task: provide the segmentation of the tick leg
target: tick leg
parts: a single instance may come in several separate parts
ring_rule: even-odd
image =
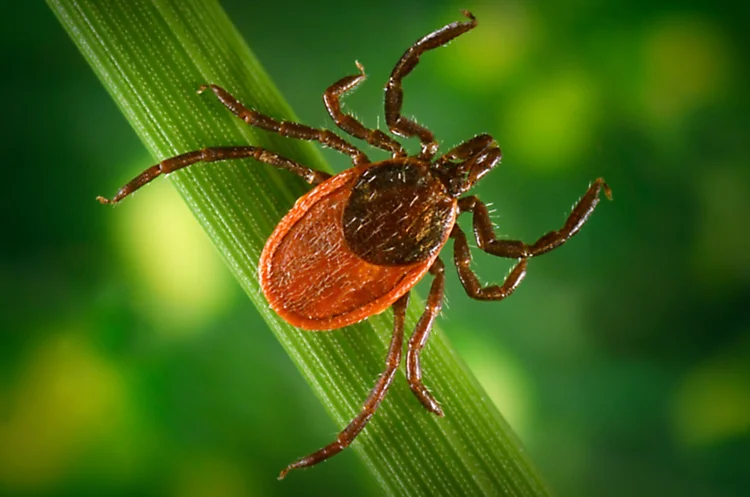
[[[450,236],[454,239],[454,262],[458,272],[459,278],[467,294],[472,298],[479,300],[501,300],[511,295],[526,275],[527,258],[522,258],[506,277],[502,285],[493,285],[482,287],[476,275],[470,267],[472,259],[466,236],[457,223],[453,228]]]
[[[403,343],[404,325],[405,314],[408,302],[409,294],[407,293],[393,304],[394,314],[394,326],[392,338],[386,359],[386,368],[377,381],[370,394],[364,403],[361,411],[338,436],[335,441],[319,450],[288,465],[279,475],[278,479],[283,479],[290,470],[312,466],[335,455],[348,447],[369,421],[384,398],[391,384],[400,363]]]
[[[611,200],[612,196],[612,191],[602,178],[598,178],[590,186],[586,192],[575,205],[561,229],[552,231],[544,235],[532,244],[527,244],[521,241],[507,240],[497,240],[495,236],[487,207],[475,196],[465,197],[459,200],[459,208],[461,212],[472,211],[474,231],[479,248],[484,251],[497,256],[517,259],[533,257],[547,252],[560,246],[577,233],[585,223],[599,202],[600,192],[604,191],[605,196]]]
[[[431,160],[439,146],[432,133],[428,129],[401,115],[403,100],[402,80],[412,71],[417,64],[422,53],[446,44],[456,37],[474,28],[477,24],[473,15],[467,11],[461,11],[468,18],[469,22],[455,22],[447,25],[425,36],[419,40],[406,51],[394,68],[385,88],[385,117],[390,130],[395,134],[404,137],[418,136],[422,145],[420,158],[424,160]]]
[[[422,382],[422,375],[420,363],[420,353],[428,338],[435,318],[441,310],[444,292],[444,264],[438,257],[430,268],[430,273],[434,275],[434,279],[432,283],[425,310],[418,322],[414,332],[409,341],[406,363],[407,377],[410,388],[427,410],[439,416],[443,416],[443,412],[439,404]]]
[[[340,98],[343,94],[352,90],[362,82],[366,77],[363,66],[359,62],[355,62],[361,74],[343,78],[332,85],[326,90],[323,96],[324,102],[329,114],[338,127],[355,137],[361,139],[374,146],[390,152],[394,158],[407,155],[405,151],[398,142],[379,130],[368,129],[352,116],[341,112]]]
[[[167,174],[199,162],[211,162],[223,160],[246,158],[253,158],[266,164],[290,171],[300,176],[312,185],[319,184],[329,178],[330,174],[305,167],[293,161],[261,148],[249,146],[238,146],[236,147],[214,147],[190,152],[167,159],[147,169],[121,188],[113,198],[109,199],[100,196],[96,198],[103,204],[115,204],[134,192],[160,175]]]
[[[318,129],[297,123],[277,120],[252,109],[247,108],[233,96],[221,87],[214,84],[200,86],[198,94],[208,89],[212,90],[222,103],[233,113],[248,124],[265,130],[277,133],[282,136],[305,140],[317,141],[323,145],[334,149],[350,156],[355,165],[369,162],[368,157],[361,151],[331,131]]]

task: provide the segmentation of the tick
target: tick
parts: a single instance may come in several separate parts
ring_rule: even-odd
[[[532,244],[496,238],[487,207],[476,196],[464,194],[501,161],[501,150],[492,136],[482,133],[435,158],[439,145],[431,131],[401,114],[403,99],[402,80],[415,68],[421,55],[477,27],[475,16],[464,10],[467,21],[451,23],[427,35],[412,45],[396,64],[385,87],[385,118],[390,132],[404,138],[417,137],[422,145],[419,154],[409,157],[400,143],[381,131],[368,128],[341,110],[340,98],[365,80],[364,68],[357,62],[359,73],[336,81],[323,95],[325,106],[336,125],[347,133],[391,154],[391,158],[374,163],[360,150],[329,130],[274,119],[248,108],[221,87],[213,84],[201,86],[199,93],[209,88],[231,112],[248,124],[292,138],[317,141],[349,156],[354,166],[334,176],[310,168],[262,148],[250,146],[213,147],[178,155],[152,166],[121,188],[112,199],[98,198],[100,202],[113,205],[158,176],[201,162],[248,158],[289,171],[300,176],[315,187],[299,199],[270,236],[260,258],[259,271],[262,290],[271,307],[289,324],[305,330],[331,330],[351,325],[393,307],[394,327],[384,369],[359,413],[331,444],[288,465],[278,476],[282,480],[290,470],[312,466],[335,455],[351,444],[373,415],[390,387],[401,360],[405,317],[410,290],[429,272],[433,278],[425,310],[408,342],[405,371],[410,388],[427,410],[442,417],[442,408],[423,383],[419,357],[443,302],[445,267],[438,254],[449,239],[453,240],[453,259],[461,282],[469,297],[479,300],[502,300],[514,292],[525,276],[529,259],[561,246],[580,230],[598,204],[601,191],[611,200],[611,190],[602,178],[596,179],[575,205],[561,229],[547,233]],[[470,267],[471,255],[466,236],[455,220],[461,213],[472,213],[474,235],[479,249],[492,255],[518,260],[501,285],[482,286]]]

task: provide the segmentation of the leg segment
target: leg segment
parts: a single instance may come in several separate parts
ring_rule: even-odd
[[[608,199],[612,199],[612,191],[602,178],[598,178],[590,186],[585,194],[578,201],[561,229],[549,232],[530,245],[520,241],[508,240],[497,240],[495,236],[487,208],[476,196],[465,197],[459,200],[459,207],[462,212],[473,211],[473,222],[475,236],[480,249],[494,255],[510,258],[526,258],[540,255],[560,246],[577,233],[588,219],[600,200],[599,196],[602,190]]]
[[[316,129],[302,124],[277,120],[246,107],[233,96],[218,85],[211,84],[201,86],[197,92],[201,93],[207,89],[212,90],[223,104],[233,113],[248,124],[263,129],[280,134],[282,136],[306,140],[317,141],[323,145],[334,149],[350,156],[355,165],[369,162],[368,157],[358,149],[331,131]]]
[[[368,129],[352,116],[341,112],[340,98],[343,94],[352,90],[366,78],[363,66],[359,62],[355,62],[361,74],[354,76],[348,76],[331,85],[324,93],[324,102],[329,114],[338,127],[355,137],[361,139],[374,146],[390,152],[394,158],[407,155],[399,143],[381,131]]]
[[[427,410],[439,416],[443,417],[443,412],[439,404],[422,382],[422,375],[420,363],[420,353],[428,338],[435,318],[441,310],[444,292],[444,264],[438,257],[429,270],[434,276],[427,302],[426,309],[418,322],[414,332],[409,341],[406,364],[407,377],[410,388]]]
[[[402,81],[416,66],[422,53],[446,44],[454,38],[474,28],[477,24],[473,15],[467,11],[461,11],[468,18],[469,22],[454,22],[423,37],[406,51],[394,68],[385,89],[385,117],[390,130],[397,135],[405,137],[418,136],[422,145],[420,158],[424,160],[430,160],[437,150],[438,144],[435,140],[433,133],[426,128],[402,116],[401,111],[403,103],[403,96]]]
[[[454,260],[460,280],[467,294],[472,298],[479,300],[501,300],[511,295],[526,275],[527,259],[523,257],[510,272],[501,286],[493,285],[482,287],[477,277],[470,267],[471,261],[471,255],[466,237],[460,227],[456,223],[450,236],[454,239]]]
[[[312,466],[333,456],[349,446],[359,433],[366,425],[375,412],[385,396],[391,384],[400,363],[402,350],[404,322],[409,293],[408,293],[393,304],[394,314],[394,328],[393,335],[386,359],[386,367],[365,402],[360,412],[338,436],[335,441],[319,450],[288,465],[280,474],[278,478],[283,479],[290,470]]]
[[[329,174],[305,167],[293,161],[261,148],[249,146],[240,146],[236,147],[214,147],[190,152],[167,159],[147,169],[120,189],[111,200],[100,196],[96,198],[103,204],[115,204],[157,177],[186,167],[199,162],[211,162],[225,160],[245,158],[253,158],[261,162],[290,171],[300,176],[312,185],[319,184],[329,178]]]

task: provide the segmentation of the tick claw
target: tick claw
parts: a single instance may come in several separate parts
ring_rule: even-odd
[[[101,196],[97,196],[96,199],[98,201],[102,204],[105,205],[109,204],[113,204],[114,202],[106,198]]]
[[[469,19],[473,22],[476,23],[476,19],[475,17],[470,11],[466,10],[461,10],[462,15],[463,15]]]
[[[428,390],[422,386],[422,388],[416,387],[416,391],[413,387],[413,390],[417,397],[420,402],[422,403],[426,410],[440,417],[444,417],[444,413],[440,405],[437,401]]]

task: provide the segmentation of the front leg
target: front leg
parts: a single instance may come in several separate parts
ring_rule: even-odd
[[[403,100],[404,94],[401,81],[414,69],[423,53],[447,44],[456,37],[476,27],[477,23],[473,15],[467,11],[461,11],[469,20],[465,22],[455,22],[447,25],[425,36],[416,42],[406,51],[393,69],[385,88],[385,114],[386,122],[391,132],[399,136],[406,137],[418,136],[420,140],[422,149],[419,158],[429,162],[437,150],[439,145],[432,132],[412,119],[407,118],[402,115]]]
[[[470,267],[472,259],[466,236],[457,223],[453,228],[450,236],[454,239],[454,260],[460,280],[467,294],[477,300],[501,300],[512,294],[526,275],[527,259],[523,258],[519,261],[506,278],[502,285],[493,285],[482,287],[476,275]]]
[[[517,259],[535,257],[558,247],[577,234],[594,210],[600,200],[600,192],[604,191],[605,196],[611,200],[612,192],[610,188],[602,178],[598,178],[590,186],[586,192],[575,205],[561,229],[549,232],[541,237],[534,244],[527,244],[521,241],[511,240],[497,240],[495,236],[487,207],[475,196],[465,197],[459,200],[459,208],[461,212],[473,211],[474,232],[479,248],[486,252],[497,256]]]

